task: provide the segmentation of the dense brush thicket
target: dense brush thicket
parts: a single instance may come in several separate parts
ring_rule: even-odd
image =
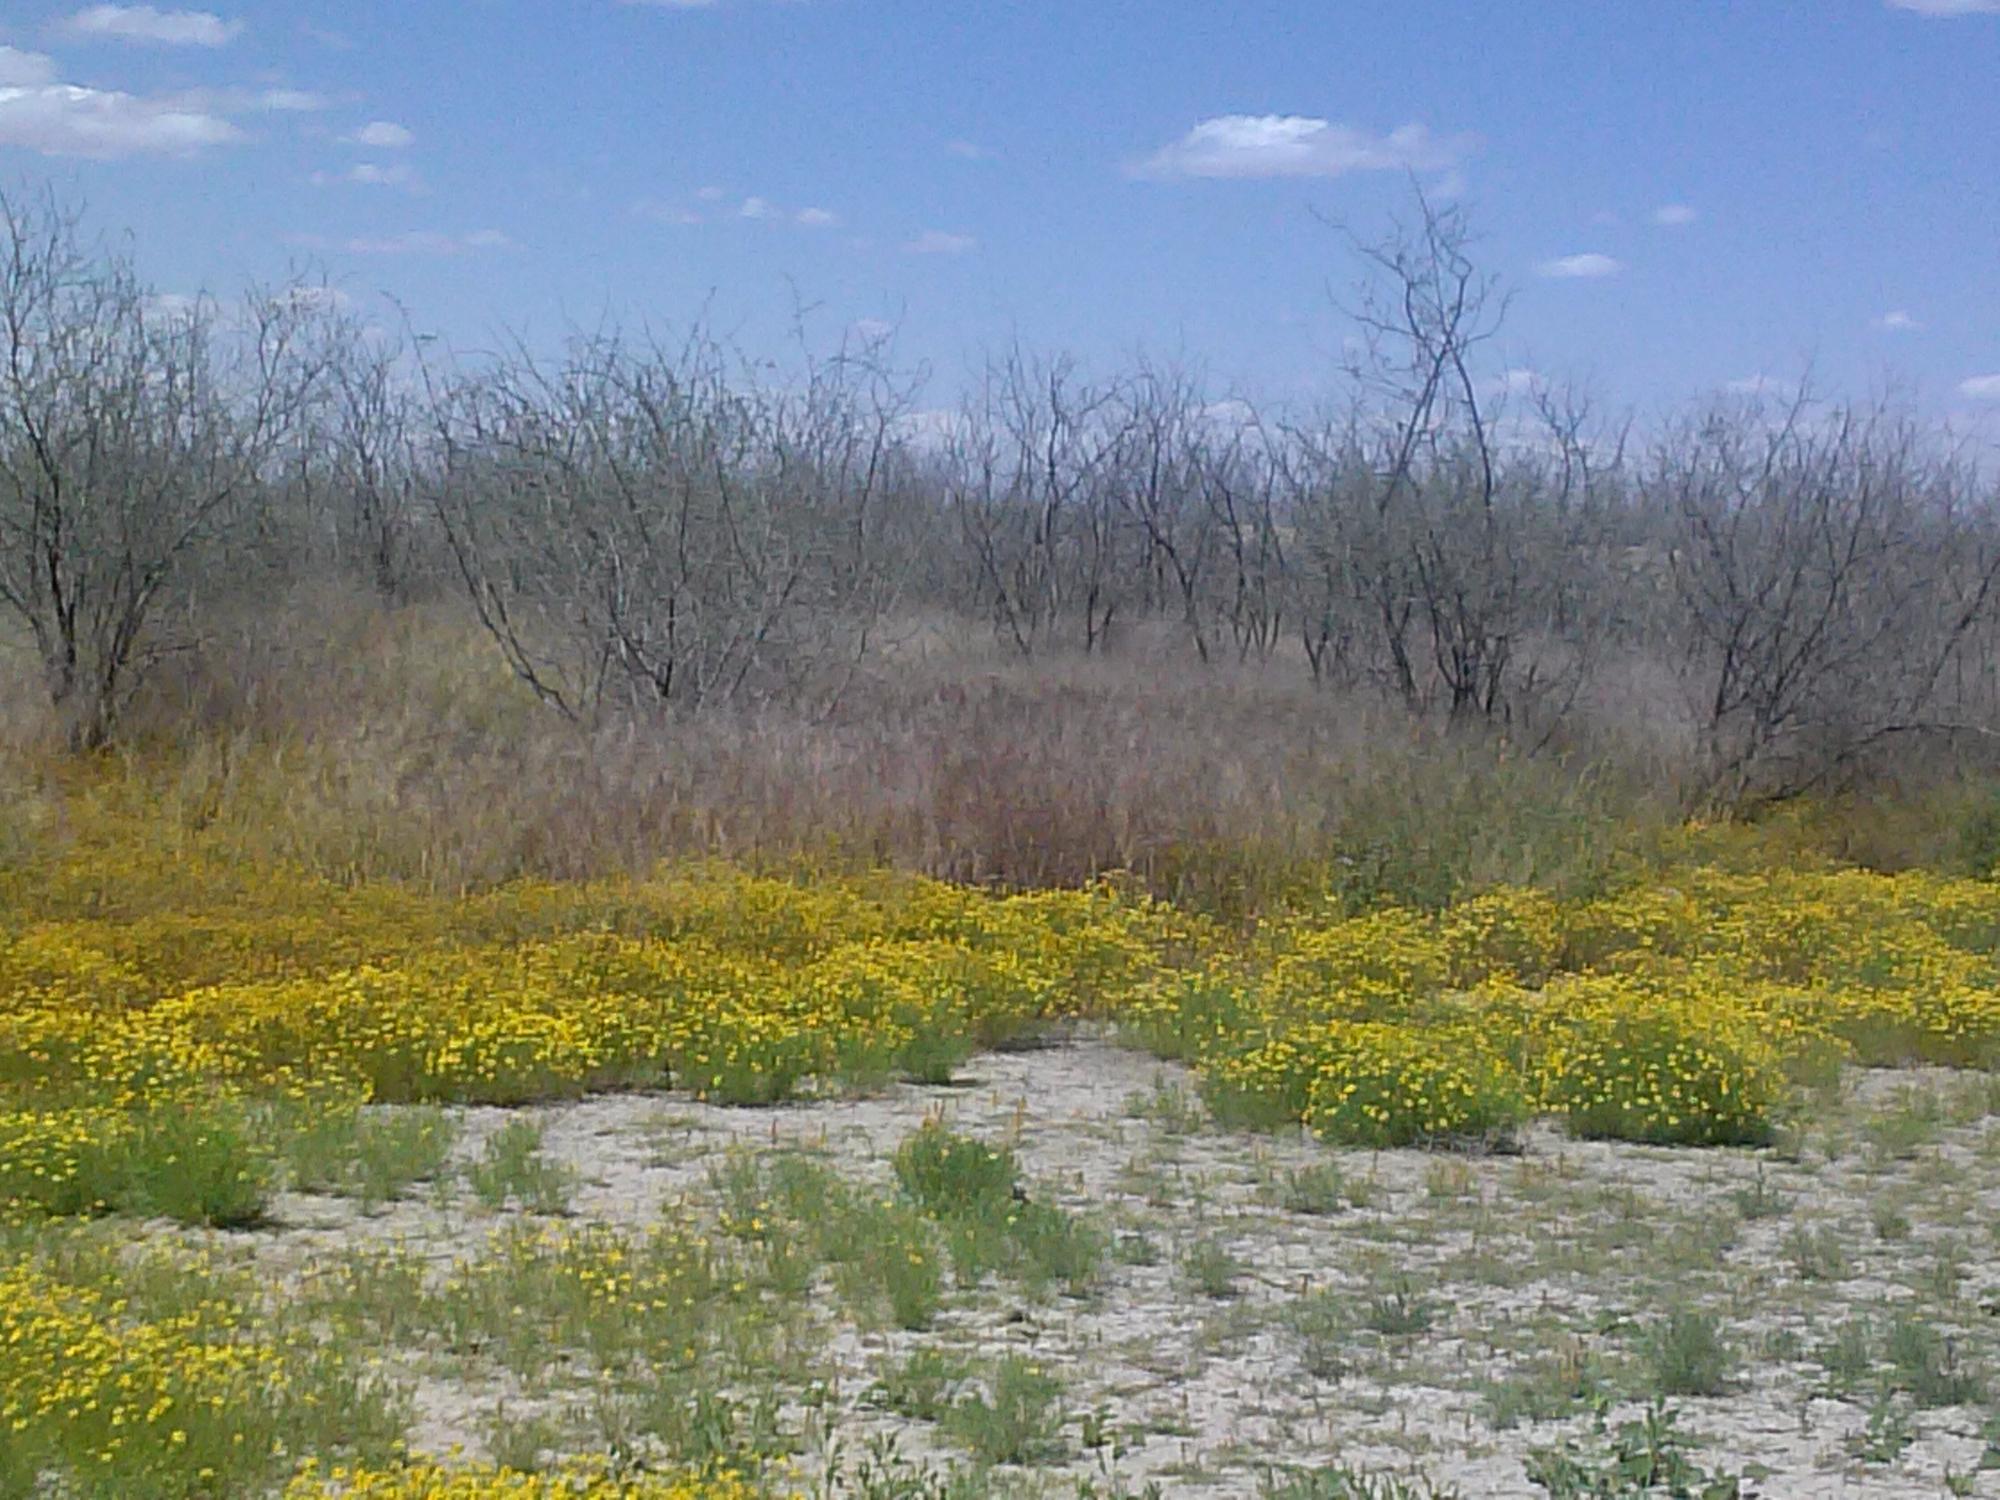
[[[322,866],[471,883],[529,869],[572,874],[675,850],[836,850],[970,879],[1073,880],[1121,864],[1175,894],[1193,866],[1221,887],[1281,883],[1301,861],[1424,900],[1421,845],[1507,880],[1572,863],[1576,809],[1744,812],[1808,794],[1974,770],[1995,728],[2000,495],[1963,455],[1893,408],[1731,400],[1643,432],[1605,420],[1572,391],[1496,380],[1484,362],[1499,303],[1467,257],[1464,223],[1426,206],[1413,229],[1360,251],[1373,291],[1360,301],[1353,399],[1333,412],[1257,412],[1167,365],[1094,376],[1068,360],[1013,352],[992,361],[952,412],[924,411],[881,347],[844,347],[762,380],[703,335],[670,344],[609,334],[460,365],[370,327],[325,287],[260,288],[226,304],[151,298],[126,259],[86,241],[59,203],[0,201],[0,677],[16,778],[35,747],[173,746],[151,792],[186,799],[193,819],[251,818]],[[1386,837],[1384,809],[1416,804],[1439,816]],[[1510,806],[1496,841],[1465,798]],[[492,811],[505,832],[451,834]]]

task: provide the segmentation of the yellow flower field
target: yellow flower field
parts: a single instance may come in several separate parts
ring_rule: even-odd
[[[1921,874],[1785,871],[1755,877],[1694,866],[1586,902],[1501,890],[1437,912],[1300,910],[1236,931],[1109,884],[1003,896],[888,873],[792,882],[715,864],[662,871],[654,880],[515,886],[456,900],[245,869],[100,838],[0,875],[0,1219],[13,1224],[0,1267],[0,1423],[17,1484],[24,1474],[74,1471],[85,1494],[90,1464],[149,1477],[146,1493],[204,1495],[291,1471],[290,1497],[725,1497],[748,1493],[734,1477],[629,1481],[589,1467],[551,1476],[384,1461],[344,1469],[284,1447],[270,1413],[322,1352],[238,1320],[228,1300],[142,1310],[33,1246],[26,1227],[125,1212],[220,1224],[253,1223],[281,1175],[286,1135],[364,1103],[522,1104],[607,1090],[664,1089],[742,1106],[949,1076],[969,1055],[1086,1021],[1193,1067],[1220,1119],[1264,1126],[1300,1123],[1337,1144],[1389,1147],[1498,1137],[1545,1116],[1582,1135],[1667,1144],[1755,1144],[1767,1138],[1801,1088],[1845,1065],[2000,1064],[2000,885]]]

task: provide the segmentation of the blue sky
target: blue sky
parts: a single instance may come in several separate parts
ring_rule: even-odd
[[[539,342],[607,316],[673,328],[699,314],[758,353],[781,349],[798,306],[821,345],[853,326],[895,325],[899,357],[936,367],[944,388],[984,352],[1016,339],[1111,366],[1138,352],[1200,358],[1218,382],[1260,399],[1305,399],[1332,386],[1344,326],[1332,300],[1356,274],[1326,217],[1375,233],[1418,181],[1465,203],[1480,234],[1479,257],[1515,294],[1494,365],[1576,378],[1641,411],[1735,383],[1798,377],[1843,394],[1907,388],[1931,411],[1982,426],[2000,419],[2000,0],[1541,0],[1291,0],[707,0],[368,0],[176,8],[10,2],[0,14],[0,183],[56,182],[104,230],[130,230],[146,273],[165,292],[217,291],[312,260],[361,303],[391,291],[423,327],[475,348],[506,327]]]

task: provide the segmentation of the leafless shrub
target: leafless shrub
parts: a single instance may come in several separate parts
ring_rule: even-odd
[[[880,345],[806,358],[783,379],[695,332],[677,345],[606,332],[466,363],[376,331],[312,287],[171,306],[147,297],[126,259],[86,243],[58,204],[0,201],[0,672],[32,678],[61,738],[95,748],[131,713],[157,737],[344,746],[346,726],[398,721],[371,675],[415,701],[378,784],[350,787],[358,807],[438,808],[428,869],[567,868],[561,849],[801,851],[811,825],[828,841],[970,880],[1070,880],[1122,864],[1171,891],[1202,849],[1262,850],[1269,870],[1388,859],[1325,770],[1380,788],[1355,751],[1496,769],[1523,756],[1613,763],[1623,784],[1672,785],[1690,805],[1741,811],[1879,775],[1888,749],[1951,776],[2000,739],[2000,504],[1962,454],[1887,407],[1704,408],[1637,443],[1585,396],[1552,382],[1498,382],[1488,364],[1506,299],[1478,267],[1467,218],[1419,199],[1413,221],[1385,239],[1352,241],[1365,275],[1346,401],[1310,417],[1221,400],[1196,367],[1143,361],[1108,376],[1016,348],[990,361],[951,417],[912,421],[913,379],[887,368]],[[509,837],[454,852],[443,825],[470,785],[512,809]],[[426,671],[406,642],[469,607],[487,655]],[[294,647],[302,610],[329,652],[308,663]],[[547,816],[489,789],[517,782],[548,802]],[[1408,795],[1450,804],[1432,781]]]
[[[1642,483],[1643,493],[1675,524],[1672,573],[1688,677],[1696,693],[1703,754],[1698,791],[1705,800],[1730,808],[1786,798],[1845,779],[1891,739],[1977,728],[1981,708],[1954,691],[1954,667],[1990,618],[2000,547],[1992,504],[1980,504],[1974,476],[1908,423],[1879,408],[1844,407],[1816,413],[1803,396],[1775,415],[1753,405],[1712,409],[1676,427],[1659,442]]]
[[[437,406],[438,440],[443,458],[435,503],[460,574],[481,620],[520,679],[567,718],[594,722],[612,707],[699,709],[779,692],[858,650],[891,585],[876,548],[883,497],[892,484],[901,396],[878,370],[841,359],[814,367],[803,391],[767,392],[732,384],[724,351],[700,335],[675,350],[607,336],[581,340],[553,367],[522,353],[453,386]]]
[[[149,299],[127,260],[83,244],[74,218],[49,199],[31,202],[0,196],[0,601],[31,634],[49,699],[77,748],[102,747],[131,691],[162,655],[186,643],[158,627],[169,607],[198,585],[205,550],[258,507],[269,462],[296,421],[316,372],[302,355],[307,310],[281,292],[253,292],[225,319],[210,299],[168,308]]]

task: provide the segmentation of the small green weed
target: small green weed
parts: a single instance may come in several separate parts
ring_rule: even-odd
[[[1330,1380],[1338,1378],[1346,1370],[1345,1345],[1349,1330],[1349,1323],[1344,1306],[1331,1291],[1322,1289],[1304,1294],[1288,1305],[1283,1316],[1284,1324],[1297,1346],[1302,1367],[1315,1379]]]
[[[944,1426],[977,1458],[988,1464],[1026,1464],[1058,1460],[1065,1451],[1062,1435],[1065,1419],[1061,1404],[1064,1389],[1060,1380],[1040,1364],[1020,1356],[1009,1356],[996,1364],[983,1382],[984,1388],[962,1396],[949,1412]]]
[[[1739,1214],[1744,1220],[1755,1221],[1779,1217],[1788,1212],[1791,1206],[1791,1198],[1769,1183],[1764,1167],[1760,1162],[1754,1182],[1735,1191],[1732,1196]]]
[[[863,1398],[870,1404],[915,1420],[934,1422],[941,1420],[952,1408],[954,1392],[967,1375],[964,1363],[934,1348],[917,1348],[900,1364],[887,1369]]]
[[[1371,1299],[1367,1306],[1364,1319],[1366,1326],[1378,1333],[1394,1337],[1409,1336],[1429,1331],[1435,1321],[1436,1309],[1431,1301],[1419,1293],[1408,1276],[1399,1276],[1381,1293]]]
[[[1676,1409],[1656,1399],[1642,1418],[1609,1428],[1601,1410],[1589,1440],[1569,1439],[1558,1446],[1532,1449],[1525,1462],[1528,1479],[1555,1500],[1602,1500],[1606,1497],[1661,1495],[1687,1500],[1734,1500],[1745,1493],[1741,1476],[1705,1470],[1689,1456]]]
[[[1676,1309],[1652,1325],[1644,1337],[1641,1350],[1652,1390],[1662,1395],[1715,1396],[1727,1392],[1737,1361],[1725,1338],[1719,1318],[1704,1310]]]
[[[567,1212],[575,1180],[566,1168],[542,1155],[543,1127],[528,1118],[515,1118],[503,1126],[487,1142],[479,1158],[466,1168],[466,1181],[479,1201],[497,1213],[511,1202],[532,1213],[555,1215]]]
[[[1182,1275],[1187,1284],[1202,1295],[1218,1301],[1235,1297],[1240,1291],[1239,1282],[1245,1268],[1225,1243],[1215,1237],[1205,1236],[1192,1242],[1184,1249],[1181,1260]]]
[[[1347,1181],[1336,1163],[1322,1162],[1291,1170],[1278,1182],[1275,1197],[1278,1206],[1286,1212],[1315,1217],[1330,1217],[1343,1211],[1353,1201]]]

